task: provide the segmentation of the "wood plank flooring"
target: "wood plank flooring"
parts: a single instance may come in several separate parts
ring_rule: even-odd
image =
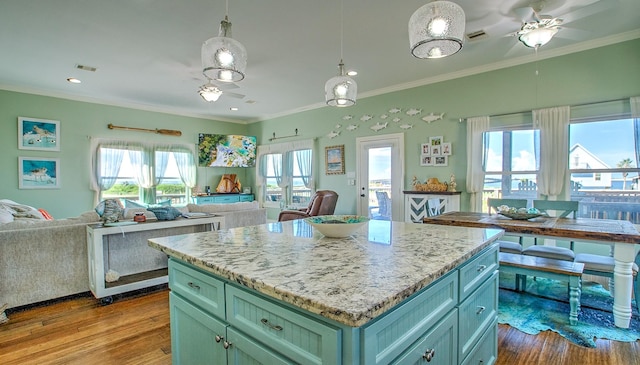
[[[168,294],[166,289],[135,297],[118,299],[112,305],[102,306],[91,296],[73,299],[45,306],[8,314],[10,322],[0,325],[0,364],[6,365],[95,364],[105,365],[140,364],[171,364]],[[633,343],[598,340],[596,349],[576,346],[555,333],[547,331],[535,336],[525,334],[507,325],[499,325],[499,351],[497,365],[535,364],[570,365],[640,365],[640,341]]]

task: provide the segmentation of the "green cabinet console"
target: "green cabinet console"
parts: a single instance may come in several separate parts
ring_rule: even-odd
[[[172,352],[174,364],[427,364],[494,364],[497,354],[498,248],[493,241],[502,235],[503,231],[465,228],[442,231],[434,226],[392,222],[391,244],[383,245],[370,241],[372,232],[380,233],[380,227],[374,222],[360,233],[346,239],[328,239],[314,230],[303,230],[292,226],[307,223],[291,221],[198,234],[150,239],[149,245],[169,255],[169,273]],[[379,298],[380,290],[391,294]]]
[[[254,200],[254,194],[214,194],[212,195],[196,196],[192,196],[191,199],[192,203],[201,205],[208,204],[224,204],[240,202],[250,202]]]

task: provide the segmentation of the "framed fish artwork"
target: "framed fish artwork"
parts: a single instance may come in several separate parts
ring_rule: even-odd
[[[60,151],[60,121],[23,117],[18,117],[18,148],[25,150],[59,151]]]

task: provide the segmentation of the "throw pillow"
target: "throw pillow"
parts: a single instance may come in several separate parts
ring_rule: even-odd
[[[146,209],[154,213],[158,220],[173,220],[182,215],[181,211],[173,207],[167,206],[161,207],[151,207]]]
[[[54,220],[54,219],[45,209],[41,208],[40,208],[37,210],[41,213],[45,220]]]
[[[124,207],[127,208],[147,208],[148,206],[147,204],[141,203],[137,201],[133,201],[126,199],[124,199]]]
[[[103,221],[108,222],[115,222],[119,221],[122,217],[123,211],[122,203],[117,199],[108,199],[104,200],[97,205],[95,209],[97,213],[101,216]]]

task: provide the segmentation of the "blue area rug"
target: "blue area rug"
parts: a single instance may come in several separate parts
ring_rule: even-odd
[[[507,324],[518,329],[523,332],[534,335],[542,331],[550,330],[556,332],[576,344],[587,347],[597,347],[594,339],[599,338],[619,341],[630,342],[640,339],[640,322],[639,315],[633,302],[633,314],[629,329],[623,329],[615,327],[612,311],[613,299],[607,290],[597,283],[582,281],[581,308],[578,317],[579,323],[573,326],[569,325],[569,297],[566,283],[542,278],[538,278],[534,281],[532,277],[527,277],[526,293],[515,292],[515,274],[500,273],[500,282],[498,320],[502,324]]]

